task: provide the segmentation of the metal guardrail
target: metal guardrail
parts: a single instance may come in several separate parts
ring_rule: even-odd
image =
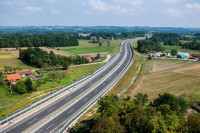
[[[106,94],[121,78],[127,71],[129,68],[133,60],[134,55],[133,50],[131,46],[132,45],[129,45],[131,49],[132,53],[131,59],[128,65],[125,69],[120,75],[120,76],[116,78],[116,80],[109,85],[100,95],[99,93],[99,96],[94,98],[90,103],[90,104],[87,105],[77,113],[58,131],[58,133],[62,133],[63,132],[69,127],[70,123],[71,123],[80,117],[81,115],[82,114],[88,110],[91,106],[99,100],[99,98]]]
[[[97,73],[103,69],[111,63],[112,63],[115,58],[120,54],[118,53],[114,55],[116,56],[114,57],[108,62],[104,65],[98,69],[91,75],[87,76],[89,75],[87,75],[69,84],[54,91],[46,95],[45,96],[34,101],[29,105],[9,115],[1,119],[0,120],[0,126],[7,123],[11,121],[17,117],[18,117],[33,109],[38,106],[39,106],[44,103],[48,101],[62,93],[79,84],[90,78],[91,76]]]

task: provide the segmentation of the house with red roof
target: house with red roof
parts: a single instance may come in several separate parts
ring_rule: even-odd
[[[30,71],[25,71],[17,73],[21,76],[20,77],[32,76],[32,71],[28,70]]]
[[[20,77],[19,73],[15,73],[17,74],[12,74],[6,75],[8,81],[12,84],[16,84],[18,82],[16,81],[20,79]]]

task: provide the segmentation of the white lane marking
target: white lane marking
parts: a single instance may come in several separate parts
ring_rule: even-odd
[[[54,107],[49,110],[49,111],[53,110],[55,107]]]
[[[35,118],[35,119],[29,122],[28,124],[29,124],[36,120],[38,118]]]
[[[87,98],[84,100],[84,102],[89,99]]]
[[[68,112],[68,113],[72,112],[74,109],[73,109]]]
[[[65,100],[68,100],[72,97],[70,97]]]
[[[54,125],[54,123],[52,124],[47,128],[45,129],[47,130]]]

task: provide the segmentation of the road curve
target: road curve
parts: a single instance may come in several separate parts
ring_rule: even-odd
[[[75,91],[66,96],[61,98],[47,107],[38,112],[31,116],[26,118],[15,124],[1,131],[3,133],[13,133],[30,132],[28,131],[40,133],[48,132],[61,132],[67,127],[76,119],[86,110],[92,105],[102,96],[108,91],[107,89],[109,85],[115,81],[120,75],[121,73],[125,71],[125,70],[131,62],[133,53],[130,46],[130,41],[126,41],[124,41],[121,46],[121,51],[119,56],[116,61],[110,64],[110,66],[105,70],[94,78],[88,81],[87,83],[80,87]],[[74,99],[74,97],[80,96],[80,95],[84,93],[86,93],[85,94],[75,101],[58,113],[53,117],[49,118],[45,123],[41,123],[41,125],[39,122],[47,117],[58,109],[62,107]],[[32,130],[30,130],[34,125],[38,123],[40,124],[38,126]],[[136,40],[131,40],[131,41],[135,41]]]

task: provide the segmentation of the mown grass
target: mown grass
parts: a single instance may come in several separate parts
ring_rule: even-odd
[[[146,73],[146,74],[142,76],[141,81],[135,88],[132,88],[133,91],[129,94],[132,98],[133,96],[140,92],[149,94],[148,95],[150,100],[151,100],[158,97],[158,94],[168,93],[172,94],[176,96],[181,96],[187,100],[188,101],[189,101],[191,97],[199,102],[200,98],[200,68],[200,64],[196,63],[186,62],[188,61],[182,61],[176,60],[178,68],[176,66],[174,69],[168,68],[170,69],[165,69],[162,71],[160,71],[152,73]],[[154,65],[155,65],[157,61],[161,67],[165,67],[165,64],[175,63],[175,60],[151,60],[153,61],[148,61],[148,63],[154,63]],[[147,67],[151,67],[149,66],[147,65]],[[159,68],[159,66],[155,68]]]
[[[174,46],[166,45],[162,45],[165,47],[165,51],[171,51],[173,49],[178,49],[176,50],[182,49],[182,46]]]
[[[67,47],[57,47],[63,51],[73,54],[80,54],[93,53],[104,52],[115,53],[119,51],[120,50],[120,46],[119,46],[122,41],[123,40],[118,39],[120,40],[112,40],[109,48],[107,43],[103,43],[101,47],[100,48],[98,43],[89,43],[89,40],[79,40],[79,46]]]
[[[65,49],[63,51],[75,54],[79,54],[92,53],[93,53],[108,52],[109,52],[109,53],[113,51],[114,48],[112,47],[100,46],[102,47],[96,46],[98,47],[93,47],[83,48],[79,48]]]
[[[75,67],[68,68],[70,69],[66,71],[69,73],[70,78],[67,77],[60,80],[60,82],[52,81],[47,81],[46,84],[42,84],[38,89],[39,90],[35,92],[30,94],[18,95],[12,95],[4,88],[0,85],[0,118],[1,118],[10,114],[28,105],[33,101],[55,90],[62,86],[63,86],[85,75],[90,74],[98,68],[104,64],[96,64],[95,65],[91,65]],[[48,71],[44,74],[47,75]]]
[[[14,68],[19,67],[23,69],[31,68],[32,67],[28,66],[25,64],[15,56],[8,52],[9,51],[4,51],[0,50],[0,71],[4,71],[4,66],[10,66]]]

